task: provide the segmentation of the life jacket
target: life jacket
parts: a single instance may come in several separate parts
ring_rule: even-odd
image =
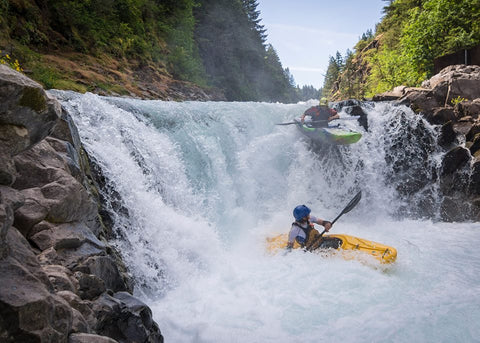
[[[319,106],[314,106],[308,109],[303,114],[311,116],[312,120],[312,121],[323,120],[327,120],[332,114],[330,109],[326,106],[318,105]]]
[[[307,220],[307,227],[305,228],[299,225],[296,221],[291,224],[301,229],[305,234],[305,241],[303,242],[298,238],[303,238],[299,236],[298,235],[295,239],[299,245],[300,244],[303,247],[308,243],[312,229],[314,229],[314,225]]]

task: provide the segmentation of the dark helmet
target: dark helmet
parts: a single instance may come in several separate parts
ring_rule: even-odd
[[[296,207],[295,208],[293,211],[293,216],[294,216],[296,221],[299,221],[309,215],[311,211],[306,205],[300,205]]]

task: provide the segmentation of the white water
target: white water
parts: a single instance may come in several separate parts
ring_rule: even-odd
[[[406,219],[406,214],[415,212],[413,200],[400,199],[394,187],[403,181],[392,178],[391,165],[384,162],[406,159],[401,151],[391,155],[392,146],[402,139],[405,127],[416,127],[421,120],[412,113],[400,111],[387,104],[376,105],[368,110],[369,131],[365,132],[354,120],[345,123],[365,134],[356,145],[312,151],[293,126],[274,126],[277,122],[289,121],[307,108],[308,104],[220,103],[138,101],[56,92],[78,126],[84,145],[100,166],[111,187],[119,194],[129,216],[120,211],[113,214],[119,239],[115,242],[137,282],[136,293],[150,306],[167,342],[480,342],[480,232],[478,223],[444,223],[427,219]],[[393,266],[381,267],[371,261],[345,260],[339,257],[326,257],[294,251],[289,256],[265,254],[265,238],[289,230],[294,206],[305,203],[312,208],[314,214],[326,219],[334,219],[360,188],[364,197],[353,211],[345,215],[333,226],[332,233],[345,233],[390,245],[398,249],[398,260]],[[422,154],[410,140],[401,145],[414,156]],[[439,153],[431,153],[427,165],[435,167],[440,159]],[[115,196],[107,190],[104,195],[113,201]],[[427,132],[434,137],[434,128],[427,126]],[[407,163],[416,163],[410,154]],[[436,184],[428,188],[435,194]],[[431,219],[439,215],[432,211]]]

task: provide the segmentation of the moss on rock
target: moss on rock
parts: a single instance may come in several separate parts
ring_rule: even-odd
[[[28,107],[37,112],[41,112],[47,109],[47,103],[45,97],[44,92],[41,88],[25,87],[22,97],[19,102],[20,106]]]

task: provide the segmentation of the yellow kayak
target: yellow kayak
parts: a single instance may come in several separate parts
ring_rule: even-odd
[[[349,256],[348,252],[360,251],[373,257],[382,263],[392,263],[396,260],[397,254],[397,250],[392,247],[364,239],[344,234],[329,234],[322,237],[324,240],[321,245],[320,249],[333,248],[342,250],[344,257],[348,259],[353,258],[351,254]],[[276,253],[278,250],[286,248],[288,238],[288,234],[282,234],[274,237],[267,238],[267,251],[270,253]],[[297,249],[302,247],[295,241],[293,249]]]

